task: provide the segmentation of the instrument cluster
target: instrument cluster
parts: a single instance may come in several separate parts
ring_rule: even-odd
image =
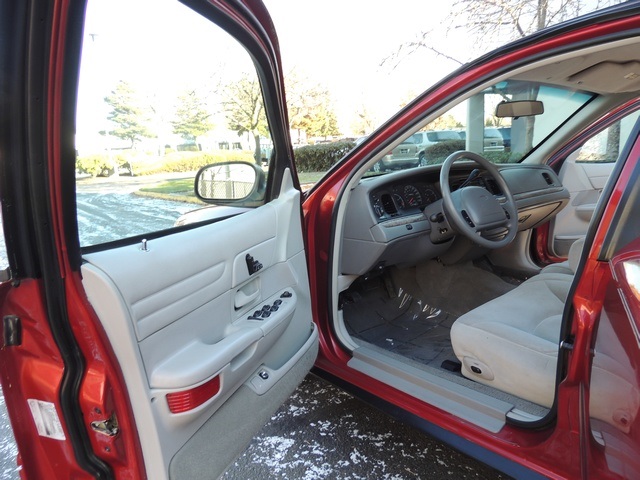
[[[434,184],[423,182],[417,182],[407,183],[403,182],[401,183],[395,183],[378,189],[371,193],[371,204],[375,214],[378,219],[382,220],[398,216],[413,214],[421,211],[428,205],[438,200],[441,197]]]

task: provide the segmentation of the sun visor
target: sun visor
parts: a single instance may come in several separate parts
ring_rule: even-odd
[[[620,63],[611,61],[606,61],[594,65],[575,74],[569,77],[568,81],[579,86],[582,89],[599,92],[607,92],[616,93],[636,91],[640,89],[640,61],[633,61],[624,63]]]

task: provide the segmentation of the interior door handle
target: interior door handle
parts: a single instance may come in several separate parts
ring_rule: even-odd
[[[236,310],[238,310],[254,301],[258,298],[260,294],[259,283],[259,278],[257,278],[252,281],[239,289],[238,290],[235,295],[234,306]]]

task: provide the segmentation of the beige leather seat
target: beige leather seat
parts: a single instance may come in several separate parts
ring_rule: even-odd
[[[538,275],[526,281],[515,289],[461,316],[451,327],[451,341],[456,356],[462,363],[462,374],[466,377],[546,407],[551,407],[554,399],[557,361],[563,311],[585,241],[579,239],[571,248],[568,261],[547,267]],[[624,358],[617,358],[618,344],[604,312],[599,331],[591,381],[590,416],[604,421],[623,431],[628,430],[640,407],[640,395],[633,374],[633,369],[625,367]]]

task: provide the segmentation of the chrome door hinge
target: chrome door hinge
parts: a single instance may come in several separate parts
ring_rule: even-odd
[[[97,421],[91,422],[91,428],[98,433],[112,437],[119,433],[119,429],[117,419],[114,412],[109,419],[101,421]]]
[[[569,351],[573,351],[574,345],[574,337],[569,335],[566,339],[561,341],[560,344],[560,349],[563,350]]]
[[[22,345],[22,327],[20,317],[13,315],[8,315],[3,317],[2,333],[3,335],[3,347],[9,347],[18,346]]]

